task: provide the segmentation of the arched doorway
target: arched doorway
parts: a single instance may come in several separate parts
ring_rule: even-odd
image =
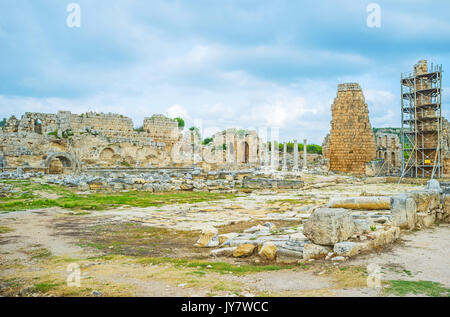
[[[39,119],[35,119],[34,124],[34,132],[38,134],[42,134],[42,121]]]
[[[81,165],[79,161],[72,155],[67,153],[60,152],[58,153],[54,153],[48,156],[45,162],[45,165],[48,170],[48,174],[58,174],[73,173],[77,173],[80,169]]]
[[[73,171],[73,165],[71,161],[65,157],[59,156],[61,157],[55,157],[50,161],[49,166],[49,174],[59,174],[72,173]]]
[[[115,153],[113,149],[109,148],[104,148],[100,153],[99,157],[100,161],[106,163],[110,164],[113,163],[113,158]]]
[[[244,141],[242,144],[243,150],[243,158],[242,162],[245,163],[249,163],[249,146],[248,142]]]

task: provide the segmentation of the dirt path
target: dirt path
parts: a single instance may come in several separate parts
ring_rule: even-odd
[[[415,281],[421,280],[439,282],[450,288],[450,224],[442,224],[436,227],[414,232],[402,232],[401,241],[390,248],[376,254],[370,254],[358,257],[351,261],[351,264],[358,265],[367,265],[371,263],[377,263],[382,269],[384,280],[392,280],[397,279]]]
[[[340,271],[346,267],[363,268],[372,263],[377,263],[382,269],[382,280],[432,281],[441,283],[450,288],[450,239],[450,225],[441,225],[434,228],[402,234],[401,241],[376,253],[361,255],[349,261],[336,265],[319,261],[312,264],[309,270],[294,269],[256,273],[239,276],[228,274],[214,274],[207,271],[197,272],[193,269],[178,268],[169,265],[153,266],[133,264],[132,257],[112,263],[99,263],[82,274],[90,274],[97,283],[127,284],[132,296],[198,296],[213,295],[232,296],[236,295],[243,296],[265,295],[270,296],[378,296],[383,295],[378,290],[366,287],[364,280],[352,271]],[[0,265],[19,262],[23,265],[30,265],[24,271],[9,268],[0,273],[0,277],[19,276],[25,271],[31,278],[35,273],[32,267],[35,262],[31,255],[33,250],[48,249],[53,256],[82,259],[98,254],[93,250],[79,247],[77,232],[67,233],[67,228],[61,227],[63,217],[67,217],[67,212],[54,208],[50,209],[0,215],[1,226],[12,228],[11,232],[3,233],[0,238]],[[74,217],[74,229],[111,221],[105,217]],[[64,281],[66,272],[65,267],[58,267],[60,278]],[[337,268],[330,273],[327,271],[330,267]],[[40,270],[45,270],[45,264]]]

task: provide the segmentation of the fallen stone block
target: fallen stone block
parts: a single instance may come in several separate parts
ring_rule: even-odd
[[[367,220],[363,219],[354,219],[355,231],[355,232],[362,233],[362,234],[370,232],[370,224]]]
[[[413,198],[416,204],[416,208],[417,212],[423,212],[430,213],[434,210],[439,209],[440,205],[440,195],[439,191],[435,190],[424,190],[420,191],[414,191],[407,194],[409,197]]]
[[[303,228],[303,234],[315,244],[326,245],[334,245],[335,243],[347,240],[355,231],[355,224],[350,214],[347,210],[339,208],[320,208],[314,211],[312,216],[305,221]]]
[[[278,247],[277,250],[277,254],[281,256],[291,257],[299,259],[302,259],[303,257],[303,252],[290,250],[283,247]]]
[[[333,251],[330,247],[318,245],[316,244],[308,243],[304,245],[303,252],[303,259],[307,260],[312,259],[318,259],[325,258],[329,252]]]
[[[223,245],[227,243],[230,240],[239,236],[239,233],[226,233],[228,234],[224,234],[218,235],[219,245]]]
[[[217,228],[205,228],[204,230],[203,228],[201,235],[199,239],[194,246],[199,247],[214,247],[219,245],[218,234],[218,232]]]
[[[358,210],[386,210],[390,209],[390,197],[386,197],[382,196],[378,197],[374,197],[348,197],[330,198],[329,207],[334,208],[342,208]]]
[[[431,227],[435,222],[436,218],[436,214],[421,213],[417,213],[416,227],[421,228],[421,229]]]
[[[335,253],[340,256],[345,256],[350,257],[359,254],[361,251],[361,247],[360,249],[359,243],[344,241],[346,242],[340,242],[335,244],[333,249],[334,253]]]
[[[393,242],[399,238],[400,236],[400,228],[398,227],[392,227],[387,230],[378,230],[372,233],[375,237],[374,241],[375,247],[376,247],[388,244]]]
[[[270,231],[269,227],[260,225],[258,225],[244,230],[243,232],[246,233],[255,233],[259,231],[264,231],[268,232]]]
[[[252,255],[256,247],[254,244],[242,244],[238,246],[237,247],[235,251],[234,249],[233,256],[234,257],[248,257]]]
[[[260,250],[259,249],[258,255],[264,259],[269,260],[273,260],[276,258],[277,248],[275,244],[271,242],[268,242],[264,243]]]
[[[412,198],[408,196],[404,195],[399,195],[391,198],[391,206],[392,220],[392,224],[401,228],[414,229],[416,221],[416,201]]]
[[[234,251],[238,248],[234,247],[228,247],[226,248],[222,248],[213,250],[209,253],[213,256],[232,256]]]

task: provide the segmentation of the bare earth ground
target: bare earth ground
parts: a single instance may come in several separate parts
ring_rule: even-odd
[[[382,290],[367,287],[365,269],[369,263],[377,263],[382,269],[382,280],[433,281],[450,288],[449,225],[443,225],[420,231],[403,233],[400,241],[375,253],[365,254],[340,264],[320,261],[305,262],[288,259],[278,259],[276,263],[263,263],[267,266],[255,265],[256,257],[246,259],[210,258],[209,250],[192,247],[199,235],[199,229],[206,224],[212,224],[219,228],[220,233],[241,231],[256,224],[265,222],[274,213],[298,211],[306,206],[325,204],[332,195],[390,194],[410,190],[413,185],[372,184],[359,186],[337,185],[307,191],[257,192],[234,199],[214,202],[143,208],[121,208],[78,215],[70,211],[57,208],[0,214],[0,227],[9,229],[0,233],[0,295],[7,296],[230,296],[390,296]],[[65,284],[70,273],[67,268],[70,263],[79,264],[81,272],[81,287],[70,287]],[[278,227],[298,225],[298,221],[272,220]],[[301,201],[301,204],[291,203],[292,199]],[[257,269],[246,271],[247,265]]]

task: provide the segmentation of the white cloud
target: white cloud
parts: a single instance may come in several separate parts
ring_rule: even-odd
[[[173,118],[180,117],[185,119],[188,118],[188,113],[186,108],[180,105],[176,104],[168,108],[167,113],[170,118]]]

